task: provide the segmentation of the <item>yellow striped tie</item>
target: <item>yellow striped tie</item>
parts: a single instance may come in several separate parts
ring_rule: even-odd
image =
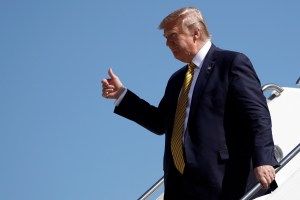
[[[179,171],[182,175],[184,170],[185,164],[183,156],[183,142],[182,138],[184,129],[184,123],[186,114],[186,110],[188,99],[188,95],[193,77],[194,73],[195,65],[194,63],[189,63],[188,68],[188,70],[185,75],[185,79],[183,85],[178,101],[176,111],[171,141],[171,149],[174,162],[175,166]]]

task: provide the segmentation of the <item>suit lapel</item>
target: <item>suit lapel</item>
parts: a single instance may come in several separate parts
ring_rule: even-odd
[[[202,66],[199,73],[194,89],[192,99],[190,110],[189,118],[191,118],[193,116],[196,106],[198,103],[200,99],[204,88],[215,66],[215,62],[216,58],[215,51],[217,49],[212,43],[212,45],[205,58]]]

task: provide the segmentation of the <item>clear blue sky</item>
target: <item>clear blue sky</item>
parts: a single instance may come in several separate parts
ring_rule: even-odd
[[[114,102],[101,98],[101,79],[107,76],[107,71],[110,66],[127,87],[154,105],[158,104],[162,96],[169,76],[184,64],[175,60],[167,48],[161,31],[156,28],[161,20],[172,11],[181,7],[195,6],[202,10],[216,46],[245,53],[251,60],[263,84],[275,83],[281,86],[293,87],[300,74],[299,53],[300,37],[300,20],[299,3],[295,0],[286,1],[256,0],[249,1],[179,0],[153,0],[149,1],[133,0],[120,1],[110,0],[53,0],[49,1],[37,0],[0,0],[0,163],[0,200],[129,200],[136,199],[163,174],[162,167],[164,144],[164,137],[154,135],[130,121],[113,114]]]

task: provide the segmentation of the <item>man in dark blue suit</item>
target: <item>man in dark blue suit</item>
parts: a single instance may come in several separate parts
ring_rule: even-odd
[[[116,99],[115,113],[132,120],[156,134],[165,134],[164,174],[165,182],[165,192],[164,199],[169,200],[239,200],[253,185],[255,178],[267,189],[275,178],[274,167],[278,165],[274,155],[274,147],[271,129],[271,119],[264,95],[261,89],[260,82],[250,61],[244,54],[217,48],[211,41],[211,37],[199,9],[189,7],[177,10],[166,17],[158,27],[163,30],[167,45],[176,59],[188,64],[174,73],[169,80],[163,97],[158,106],[152,106],[125,87],[117,76],[109,69],[109,78],[102,80],[102,94],[104,98]],[[185,85],[187,81],[186,75],[190,69],[192,65],[192,77],[187,90],[187,102],[185,102],[183,124],[180,133],[179,152],[178,156],[174,153],[172,141],[177,129],[179,106],[180,98],[186,90]],[[178,157],[182,157],[182,161],[178,161]]]

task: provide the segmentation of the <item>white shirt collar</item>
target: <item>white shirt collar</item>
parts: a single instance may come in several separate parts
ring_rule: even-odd
[[[192,61],[196,66],[201,68],[203,61],[209,50],[212,44],[210,40],[208,40],[205,44],[199,51],[195,56]]]

